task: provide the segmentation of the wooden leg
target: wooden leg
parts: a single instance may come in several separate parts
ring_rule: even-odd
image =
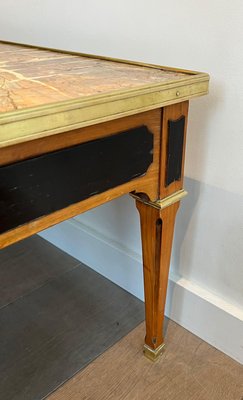
[[[164,312],[168,279],[171,252],[175,219],[179,205],[179,201],[162,208],[160,202],[154,203],[147,203],[137,200],[136,205],[140,214],[143,255],[144,284],[145,296],[146,335],[145,339],[144,352],[148,358],[155,360],[162,351],[164,346],[163,331]]]

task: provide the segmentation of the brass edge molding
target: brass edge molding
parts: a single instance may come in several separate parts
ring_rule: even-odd
[[[156,361],[160,355],[164,351],[165,347],[165,344],[163,343],[156,349],[152,349],[147,345],[145,343],[144,348],[144,350],[143,351],[145,356],[152,361]]]
[[[178,202],[188,194],[188,192],[183,189],[180,190],[165,198],[160,200],[155,201],[157,202],[152,202],[145,200],[139,196],[135,194],[132,193],[130,194],[134,199],[144,203],[157,209],[159,209],[161,210],[177,202]]]
[[[0,118],[0,130],[1,134],[0,147],[4,147],[23,142],[87,126],[104,122],[147,111],[183,101],[206,94],[208,90],[208,81],[191,83],[187,85],[174,84],[169,87],[161,87],[155,92],[153,88],[145,91],[138,91],[130,93],[130,97],[125,97],[124,93],[120,94],[103,96],[101,99],[91,97],[85,101],[75,100],[68,103],[65,102],[55,103],[47,107],[42,107],[33,109],[23,110],[16,112],[3,114]],[[178,97],[178,89],[180,93]]]
[[[201,74],[198,76],[181,79],[177,81],[173,80],[160,83],[141,85],[140,88],[136,88],[117,90],[113,92],[108,92],[105,94],[85,96],[70,100],[66,100],[42,105],[35,107],[33,107],[0,113],[0,124],[4,124],[12,121],[14,116],[15,121],[42,115],[48,115],[65,110],[72,110],[86,106],[106,103],[108,101],[116,101],[122,99],[126,101],[130,99],[148,94],[158,95],[171,89],[171,90],[175,89],[174,100],[177,102],[183,101],[182,97],[183,95],[183,89],[190,88],[192,92],[195,87],[200,86],[202,94],[207,94],[208,88],[209,76],[206,74]],[[182,90],[182,92],[178,94],[178,90]]]

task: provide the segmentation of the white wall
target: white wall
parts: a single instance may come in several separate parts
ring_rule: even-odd
[[[191,101],[187,143],[186,178],[185,185],[190,195],[184,200],[178,215],[171,270],[171,278],[166,312],[181,324],[243,363],[243,258],[242,254],[243,232],[243,56],[243,32],[242,28],[243,0],[206,0],[199,2],[192,0],[152,0],[148,2],[140,0],[104,1],[24,0],[20,2],[1,0],[0,35],[2,39],[86,52],[205,71],[211,74],[210,95]],[[139,225],[132,199],[125,197],[76,218],[70,223],[65,223],[45,232],[44,236],[90,265],[138,296],[142,297],[141,254]]]

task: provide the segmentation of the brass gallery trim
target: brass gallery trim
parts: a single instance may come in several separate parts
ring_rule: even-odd
[[[144,200],[140,197],[135,194],[131,194],[132,197],[137,200],[153,207],[157,209],[163,209],[177,202],[178,202],[188,194],[184,189],[182,189],[163,199],[159,200],[155,202],[152,202]]]
[[[117,58],[86,53],[75,51],[66,50],[43,46],[26,44],[27,43],[23,43],[11,41],[0,40],[0,43],[10,44],[18,46],[23,46],[34,49],[38,49],[56,52],[59,53],[72,55],[77,56],[81,56],[90,58],[101,59],[109,61],[117,62],[146,67],[165,70],[185,73],[191,75],[207,75],[208,77],[208,74],[199,72],[200,71],[195,71],[184,69],[180,69],[172,67],[157,65],[159,64],[153,64],[135,61],[131,60],[121,59]]]
[[[181,79],[176,82],[174,80],[150,85],[145,85],[140,88],[121,90],[111,93],[89,96],[85,98],[81,98],[53,103],[46,105],[15,111],[0,114],[0,147],[4,147],[19,143],[44,137],[75,129],[84,127],[136,114],[180,102],[196,97],[207,94],[209,78],[208,74],[187,71],[188,75],[185,79]],[[107,60],[116,61],[156,68],[164,69],[167,67],[162,67],[128,61],[102,57],[99,57]],[[185,72],[184,70],[168,68],[166,70]],[[84,55],[92,58],[97,56]],[[30,46],[28,47],[38,48],[38,46]],[[71,52],[64,52],[70,54],[75,54]],[[83,55],[85,54],[75,53],[77,55]]]
[[[163,352],[165,348],[165,344],[163,342],[158,348],[154,350],[150,348],[150,347],[145,344],[144,347],[144,355],[149,359],[153,361],[156,361],[161,353]]]

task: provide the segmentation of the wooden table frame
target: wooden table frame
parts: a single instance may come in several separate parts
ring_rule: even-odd
[[[30,216],[25,215],[22,223],[11,222],[8,209],[2,210],[2,229],[0,220],[0,249],[51,226],[127,193],[133,196],[140,215],[143,257],[146,323],[146,333],[144,351],[147,357],[155,360],[164,348],[163,327],[165,302],[175,219],[181,199],[186,195],[183,184],[187,120],[188,116],[188,99],[208,92],[208,75],[184,70],[188,75],[185,80],[159,84],[102,96],[95,96],[75,101],[4,113],[0,114],[0,205],[3,197],[2,206],[12,207],[10,192],[16,188],[16,176],[22,168],[27,172],[53,162],[66,162],[66,157],[81,157],[82,151],[87,152],[87,143],[91,148],[91,154],[97,143],[114,147],[108,169],[113,165],[118,169],[126,170],[118,156],[117,147],[124,141],[125,150],[130,144],[130,138],[135,139],[131,144],[131,152],[135,154],[137,149],[139,155],[131,159],[135,170],[128,171],[121,184],[114,171],[114,181],[103,187],[101,183],[95,193],[84,194],[81,201],[74,201],[67,196],[67,203],[54,211],[47,211],[30,220]],[[50,195],[54,197],[63,189],[62,181],[55,183],[57,191],[53,190]],[[25,190],[34,191],[31,179],[26,183]],[[139,156],[145,164],[138,166]],[[75,177],[73,187],[79,185]],[[6,177],[7,181],[5,185],[1,183]],[[148,66],[152,68],[163,68],[156,66]],[[84,113],[77,113],[81,108]],[[100,164],[92,168],[100,168]]]

